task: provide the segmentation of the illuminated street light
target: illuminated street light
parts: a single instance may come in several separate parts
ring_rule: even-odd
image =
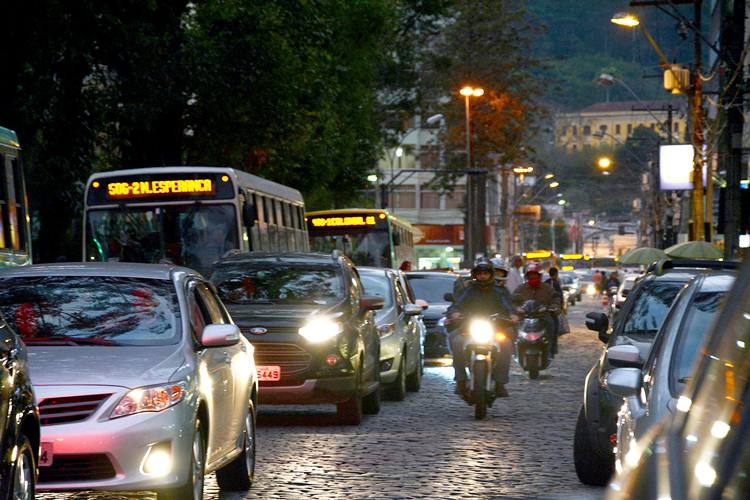
[[[475,175],[469,174],[467,190],[467,212],[465,232],[464,259],[466,263],[473,263],[476,254],[480,253],[484,254],[486,250],[485,231],[484,183],[485,179],[479,182]],[[467,157],[467,171],[471,173],[473,165],[472,157],[470,97],[478,97],[483,95],[484,89],[467,86],[460,90],[460,94],[465,97],[466,127]]]
[[[612,163],[610,159],[606,157],[603,157],[598,160],[598,166],[601,168],[606,170],[606,169],[610,168],[610,167]]]

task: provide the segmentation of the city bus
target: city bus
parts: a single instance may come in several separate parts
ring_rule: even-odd
[[[306,218],[311,247],[313,251],[328,253],[335,249],[342,251],[357,265],[390,268],[397,268],[405,261],[414,262],[413,228],[410,223],[391,214],[384,210],[370,209],[338,209],[331,210],[308,212]]]
[[[0,126],[0,174],[3,180],[0,181],[0,267],[32,264],[30,220],[20,153],[21,149],[17,135],[14,131]]]
[[[302,195],[295,189],[231,168],[205,167],[159,167],[97,173],[90,176],[85,191],[83,230],[83,261],[109,261],[155,263],[166,262],[190,267],[204,274],[211,265],[228,251],[309,251],[309,241],[304,220],[305,207]]]

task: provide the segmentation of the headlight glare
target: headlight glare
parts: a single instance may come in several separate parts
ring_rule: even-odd
[[[187,383],[183,381],[176,383],[144,388],[133,389],[123,396],[111,413],[109,418],[116,418],[143,412],[159,412],[169,408],[175,405],[184,399],[187,391]]]
[[[332,338],[344,330],[340,323],[332,321],[328,319],[317,319],[308,323],[307,325],[300,328],[299,334],[311,342],[321,342]]]
[[[488,343],[491,339],[494,332],[491,323],[483,320],[475,320],[470,324],[469,331],[472,337],[476,342],[481,343]]]

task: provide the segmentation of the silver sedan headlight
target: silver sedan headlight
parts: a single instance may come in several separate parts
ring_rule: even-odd
[[[159,412],[167,409],[177,404],[185,398],[187,390],[187,383],[183,381],[175,383],[143,388],[133,389],[123,396],[111,413],[109,418],[117,418],[143,412]]]

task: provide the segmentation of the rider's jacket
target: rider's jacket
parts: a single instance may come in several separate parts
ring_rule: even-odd
[[[530,300],[534,300],[546,306],[550,310],[557,310],[561,309],[561,297],[559,293],[555,291],[553,287],[549,284],[544,282],[533,288],[528,282],[525,282],[516,289],[515,294],[519,294],[523,297],[524,301]]]
[[[510,301],[509,294],[505,288],[494,285],[485,288],[472,284],[464,289],[461,295],[448,310],[449,315],[454,312],[459,312],[462,316],[481,315],[489,315],[498,313],[508,318],[513,312],[513,308]]]

